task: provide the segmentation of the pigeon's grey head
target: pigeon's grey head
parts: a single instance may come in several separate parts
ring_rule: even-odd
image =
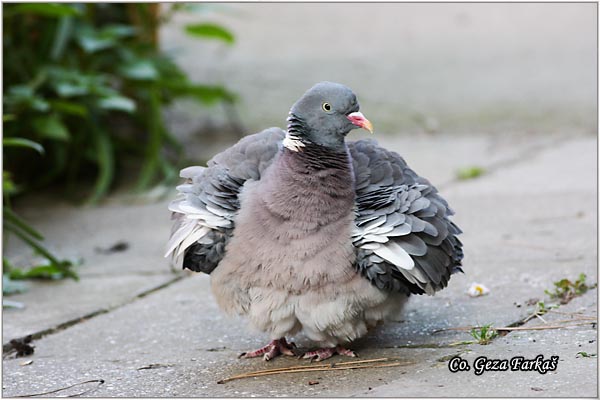
[[[351,89],[341,84],[329,82],[321,82],[311,88],[292,106],[288,120],[288,133],[293,139],[302,142],[306,141],[336,149],[343,148],[345,136],[353,129],[361,127],[373,132],[372,125],[359,111],[359,105],[355,95]]]

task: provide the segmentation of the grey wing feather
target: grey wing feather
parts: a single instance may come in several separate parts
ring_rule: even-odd
[[[374,140],[362,140],[348,144],[352,158],[356,184],[356,214],[353,241],[357,251],[356,268],[375,285],[382,289],[420,294],[432,294],[446,286],[451,274],[461,270],[461,261],[463,257],[462,244],[456,236],[462,232],[449,218],[454,212],[429,181],[417,175],[398,154],[379,147]]]
[[[174,222],[165,257],[180,258],[183,254],[183,267],[196,271],[208,273],[212,272],[224,255],[226,245],[234,230],[234,218],[240,206],[238,195],[246,182],[259,180],[264,170],[272,161],[279,150],[285,134],[280,128],[271,128],[256,134],[247,136],[233,146],[215,156],[207,162],[207,167],[194,166],[183,169],[179,175],[187,180],[176,188],[180,193],[169,205]]]

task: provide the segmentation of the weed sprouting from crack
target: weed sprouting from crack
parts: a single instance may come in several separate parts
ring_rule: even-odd
[[[498,336],[498,332],[493,328],[492,329],[492,324],[488,324],[480,327],[474,328],[470,331],[471,336],[481,345],[486,345],[490,343],[494,338]]]
[[[584,351],[579,351],[581,352],[578,352],[576,357],[579,358],[592,358],[597,357],[597,354],[595,353],[588,353]]]
[[[554,291],[545,290],[545,293],[553,299],[558,299],[561,304],[566,304],[575,297],[579,296],[587,292],[587,291],[597,287],[597,282],[589,286],[586,282],[586,275],[582,272],[574,283],[567,278],[554,282]]]
[[[536,311],[535,313],[539,315],[543,315],[547,313],[551,310],[559,307],[560,306],[556,304],[552,304],[546,305],[544,301],[539,301],[536,305]]]

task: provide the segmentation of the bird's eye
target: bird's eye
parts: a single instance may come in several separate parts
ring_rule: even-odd
[[[322,109],[327,112],[331,111],[332,107],[331,106],[329,103],[326,102],[322,104]]]

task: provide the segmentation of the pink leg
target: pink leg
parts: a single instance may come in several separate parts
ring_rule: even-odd
[[[359,357],[354,351],[350,350],[339,345],[332,348],[323,348],[308,352],[301,357],[305,359],[310,359],[316,361],[322,361],[327,359],[331,357],[336,354],[343,355],[351,357]]]
[[[282,339],[277,339],[270,342],[265,346],[259,349],[253,351],[241,353],[237,358],[253,358],[263,356],[264,360],[268,361],[281,354],[292,356],[296,356],[295,349],[296,347],[294,343],[287,343],[286,338],[280,338]]]

